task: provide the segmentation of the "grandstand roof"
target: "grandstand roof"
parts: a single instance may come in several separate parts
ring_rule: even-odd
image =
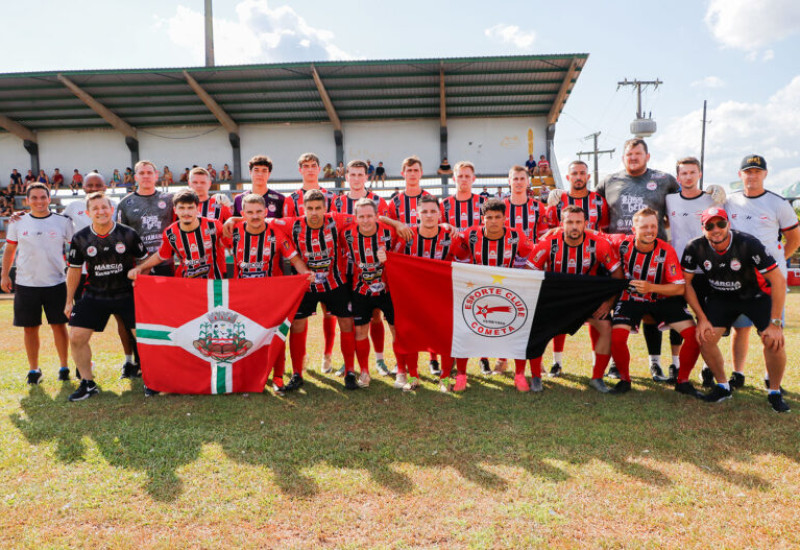
[[[261,123],[321,122],[332,120],[324,96],[326,91],[336,115],[341,121],[440,118],[443,100],[446,118],[469,117],[544,116],[556,121],[588,57],[588,53],[558,55],[425,59],[349,61],[155,69],[95,70],[0,74],[0,114],[31,130],[109,127],[109,123],[68,88],[61,75],[134,127],[218,124],[218,119],[187,82],[185,70],[237,124]],[[444,79],[444,99],[440,93],[440,82]],[[316,69],[323,90],[313,76]]]

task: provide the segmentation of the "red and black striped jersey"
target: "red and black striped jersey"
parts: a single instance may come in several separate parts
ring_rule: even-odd
[[[359,199],[352,199],[346,194],[345,194],[334,197],[330,211],[355,215],[354,206]],[[388,205],[384,199],[371,191],[367,191],[366,198],[372,199],[375,203],[377,210],[378,216],[388,216],[389,210]]]
[[[463,201],[457,200],[455,196],[448,197],[442,201],[440,205],[441,215],[441,221],[462,230],[482,223],[481,208],[487,198],[473,193],[470,198]]]
[[[483,226],[473,226],[460,234],[463,240],[462,247],[468,252],[471,263],[478,265],[509,268],[516,267],[514,260],[518,257],[526,258],[531,252],[533,247],[532,243],[520,229],[505,227],[503,236],[498,239],[489,239],[484,235]]]
[[[315,281],[310,286],[309,292],[324,292],[332,290],[344,284],[346,279],[346,265],[340,240],[340,231],[355,221],[355,216],[337,213],[325,213],[321,227],[315,229],[308,226],[307,220],[304,216],[276,219],[271,222],[271,226],[282,231],[286,234],[305,263],[315,276]]]
[[[582,243],[576,246],[570,246],[564,241],[563,233],[559,233],[542,240],[536,244],[528,260],[528,266],[534,269],[545,271],[572,274],[596,275],[598,268],[601,264],[610,274],[620,266],[620,261],[615,250],[608,241],[586,232]]]
[[[305,211],[303,199],[305,192],[302,188],[287,196],[284,203],[284,208],[283,217],[299,217],[304,215]],[[319,188],[325,197],[325,210],[330,211],[335,195],[330,191],[323,188]]]
[[[397,239],[394,229],[378,221],[376,233],[367,237],[359,231],[358,225],[354,224],[341,231],[341,241],[348,261],[352,267],[352,287],[356,293],[369,296],[376,296],[387,292],[386,283],[384,276],[384,265],[377,259],[378,249],[383,248],[387,251],[391,251]]]
[[[227,206],[217,202],[214,197],[210,197],[207,200],[200,203],[199,213],[199,217],[203,217],[211,219],[218,220],[224,224],[232,215],[231,209]]]
[[[524,232],[524,234],[532,243],[536,243],[541,235],[548,230],[547,213],[546,206],[541,202],[530,197],[525,204],[516,205],[511,203],[510,197],[504,200],[506,207],[506,219],[509,227],[518,229]]]
[[[283,275],[281,259],[290,259],[297,255],[297,251],[292,243],[282,231],[276,231],[271,227],[267,226],[261,233],[255,234],[246,231],[246,222],[242,221],[234,226],[231,242],[234,261],[234,273],[233,278],[259,278]]]
[[[618,234],[613,236],[611,242],[617,245],[625,277],[634,280],[644,280],[656,284],[685,284],[684,277],[675,250],[667,243],[660,239],[656,239],[654,249],[649,252],[640,252],[635,246],[635,237],[631,235]],[[657,294],[649,293],[644,295],[626,289],[619,299],[643,302],[652,302],[659,299]]]
[[[470,256],[468,250],[461,237],[458,233],[449,233],[446,229],[439,227],[437,234],[430,238],[423,237],[419,232],[419,226],[410,227],[414,235],[408,242],[398,238],[394,251],[412,256],[438,260],[449,261],[460,259],[466,259]]]
[[[603,231],[608,228],[609,220],[609,214],[607,205],[605,199],[594,191],[590,191],[586,197],[578,198],[571,197],[568,193],[563,193],[559,203],[549,207],[547,211],[548,223],[550,227],[555,227],[561,224],[561,211],[565,206],[574,205],[583,209],[586,214],[586,228],[598,231]]]
[[[408,196],[404,191],[397,194],[388,201],[389,211],[388,216],[392,218],[408,225],[415,225],[418,223],[417,206],[417,202],[420,197],[424,195],[429,195],[431,194],[423,189],[420,194],[415,196]]]
[[[206,218],[199,218],[199,224],[197,228],[191,231],[183,231],[179,226],[179,222],[174,222],[164,231],[161,246],[158,251],[159,257],[164,260],[168,260],[174,256],[178,258],[179,264],[176,270],[176,277],[193,278],[222,279],[225,273],[225,249],[228,244],[223,236],[222,225],[219,221]]]

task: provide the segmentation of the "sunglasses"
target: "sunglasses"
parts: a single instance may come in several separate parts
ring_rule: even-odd
[[[720,220],[716,222],[707,222],[704,226],[706,231],[710,231],[714,229],[715,226],[720,229],[724,229],[728,224],[729,223],[725,220]]]

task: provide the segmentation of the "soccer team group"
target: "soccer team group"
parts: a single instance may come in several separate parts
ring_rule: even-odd
[[[288,340],[293,374],[284,384],[285,356],[273,368],[271,388],[281,394],[302,388],[309,317],[322,305],[324,344],[321,372],[333,372],[332,351],[338,323],[345,389],[366,388],[370,383],[370,338],[375,351],[377,373],[395,376],[394,387],[410,392],[419,387],[418,354],[395,351],[397,371],[390,371],[384,359],[384,318],[394,337],[394,311],[384,271],[388,251],[437,260],[629,279],[627,290],[601,304],[588,321],[594,357],[590,386],[599,392],[621,394],[631,390],[629,335],[641,329],[647,342],[652,380],[673,384],[678,392],[711,402],[723,401],[744,384],[744,367],[752,325],[762,340],[769,404],[778,412],[790,411],[780,388],[786,360],[782,313],[786,294],[786,260],[800,245],[798,219],[787,201],[764,188],[767,161],[757,154],[744,157],[739,172],[744,190],[727,195],[717,185],[702,191],[700,163],[690,156],[677,162],[677,177],[648,168],[648,145],[639,138],[626,141],[623,159],[625,169],[604,179],[590,192],[588,165],[578,160],[568,166],[569,189],[551,192],[546,205],[530,195],[530,176],[523,165],[509,169],[510,193],[503,199],[474,194],[475,166],[465,161],[454,166],[455,194],[441,200],[419,187],[424,168],[416,156],[405,159],[401,168],[406,187],[387,201],[367,189],[367,163],[356,160],[346,165],[347,192],[337,195],[319,186],[320,161],[310,152],[297,159],[303,187],[287,197],[267,187],[273,164],[267,156],[255,156],[248,162],[253,188],[230,200],[223,195],[210,196],[211,176],[202,167],[191,170],[188,187],[173,194],[157,190],[158,168],[147,160],[135,165],[136,191],[115,203],[105,195],[103,176],[93,172],[84,178],[85,199],[71,203],[62,215],[51,213],[49,189],[35,184],[26,191],[31,211],[10,223],[2,269],[2,288],[11,290],[10,269],[16,255],[15,325],[24,327],[29,363],[28,384],[39,384],[38,335],[42,310],[52,328],[61,364],[59,380],[70,380],[67,355],[70,346],[80,384],[69,400],[82,400],[100,392],[93,379],[90,340],[115,315],[125,356],[122,377],[140,376],[135,340],[133,282],[141,273],[192,278],[225,278],[227,249],[233,258],[233,278],[262,278],[292,273],[308,275],[309,287],[292,322]],[[468,359],[430,355],[428,366],[443,392],[466,390]],[[542,356],[529,360],[531,378],[526,377],[527,360],[514,360],[516,390],[542,392]],[[733,374],[727,379],[718,341],[732,329]],[[672,362],[665,377],[660,363],[662,330],[670,329]],[[565,335],[553,339],[554,361],[548,375],[560,376]],[[482,375],[506,370],[506,359],[478,358]],[[690,381],[690,373],[702,354],[701,380],[710,391],[701,394]],[[620,379],[613,387],[606,386],[603,377]],[[62,252],[69,242],[66,275]],[[158,394],[158,388],[144,388],[147,395]]]

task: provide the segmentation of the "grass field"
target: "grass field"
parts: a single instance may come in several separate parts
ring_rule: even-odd
[[[761,385],[763,359],[755,344],[751,349],[747,386],[731,400],[715,406],[691,400],[649,380],[642,338],[632,337],[634,391],[624,396],[599,395],[586,387],[590,354],[586,330],[568,339],[564,379],[546,380],[543,394],[517,394],[510,376],[482,377],[471,362],[469,390],[463,394],[439,394],[430,376],[414,395],[391,389],[391,379],[374,379],[370,389],[344,393],[341,379],[319,374],[313,359],[302,393],[283,398],[261,395],[143,397],[141,383],[117,380],[122,357],[114,331],[109,329],[94,342],[100,396],[74,405],[65,399],[77,384],[56,382],[57,366],[48,328],[43,328],[43,385],[30,388],[23,383],[26,367],[21,330],[11,327],[11,301],[0,300],[0,347],[3,375],[0,379],[0,548],[308,548],[422,548],[626,547],[643,548],[746,547],[783,548],[800,547],[800,375],[797,370],[800,353],[800,291],[787,298],[789,369],[784,383],[793,412],[780,416],[771,411]],[[314,357],[321,353],[320,319],[314,319],[309,340]]]

